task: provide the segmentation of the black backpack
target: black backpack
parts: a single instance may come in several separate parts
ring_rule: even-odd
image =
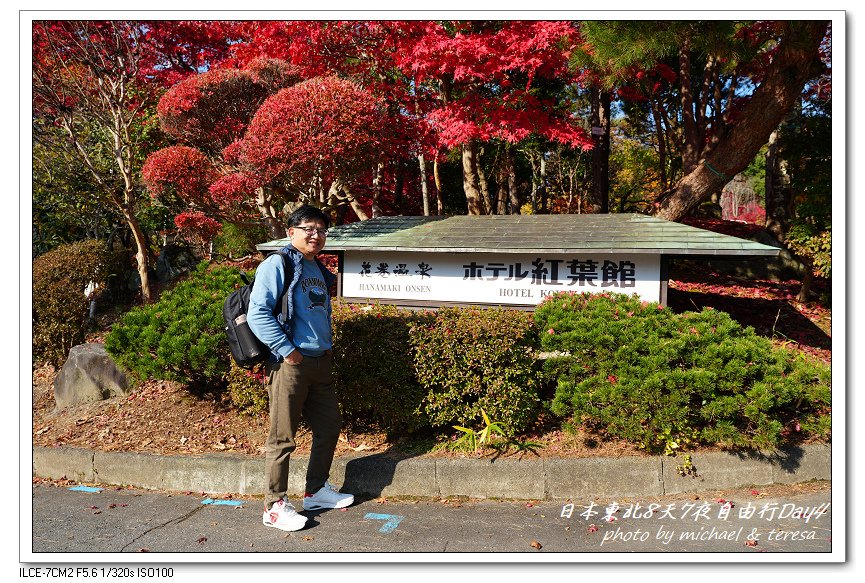
[[[224,302],[223,313],[226,335],[233,359],[241,368],[250,369],[257,364],[265,361],[270,353],[270,349],[256,337],[249,327],[247,320],[250,294],[252,290],[254,279],[250,281],[242,271],[240,275],[245,285],[229,295]],[[284,253],[279,252],[285,268],[286,280],[280,297],[274,310],[274,315],[283,314],[283,320],[287,317],[288,309],[288,300],[287,291],[290,278],[289,261]]]

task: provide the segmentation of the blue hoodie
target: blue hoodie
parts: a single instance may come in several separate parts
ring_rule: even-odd
[[[289,245],[281,250],[286,256],[289,271],[288,314],[285,322],[281,322],[282,315],[275,316],[274,311],[286,280],[284,264],[278,253],[273,254],[265,259],[258,267],[250,297],[248,320],[251,331],[270,348],[274,360],[281,361],[294,350],[298,350],[305,356],[319,356],[332,348],[331,325],[331,305],[328,291],[335,281],[335,276],[317,260],[313,261],[306,260],[301,253]]]

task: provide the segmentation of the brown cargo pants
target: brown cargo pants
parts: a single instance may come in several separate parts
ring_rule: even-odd
[[[342,424],[337,398],[332,385],[332,354],[326,354],[320,357],[305,357],[298,366],[285,362],[267,365],[270,420],[270,427],[265,450],[265,472],[268,489],[265,499],[265,508],[269,508],[287,493],[290,454],[296,449],[295,436],[302,416],[313,436],[304,492],[315,493],[320,489],[328,478]]]

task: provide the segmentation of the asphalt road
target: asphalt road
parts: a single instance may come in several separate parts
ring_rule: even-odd
[[[42,483],[33,485],[32,550],[42,562],[51,563],[55,553],[82,553],[81,561],[98,562],[136,561],[136,556],[118,557],[117,553],[166,553],[165,562],[181,559],[183,553],[229,553],[242,562],[245,553],[407,553],[434,554],[469,553],[540,553],[573,554],[575,560],[588,553],[723,553],[717,560],[736,561],[739,553],[829,553],[832,549],[832,519],[831,486],[827,483],[801,488],[742,490],[722,493],[619,500],[583,500],[529,503],[522,501],[401,499],[397,500],[358,500],[350,509],[305,513],[310,519],[306,528],[290,534],[261,525],[262,499],[234,499],[240,506],[201,503],[208,498],[197,493],[156,492],[103,486],[100,492],[74,491],[65,484]],[[276,555],[271,561],[292,560],[285,555]]]

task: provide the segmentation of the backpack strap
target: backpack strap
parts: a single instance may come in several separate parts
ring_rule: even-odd
[[[293,267],[292,270],[292,274],[289,273],[290,265],[287,254],[280,251],[277,252],[282,258],[285,277],[282,293],[277,303],[279,310],[274,312],[275,315],[282,314],[283,318],[281,324],[285,324],[288,314],[288,304],[289,300],[287,291],[288,292],[291,276],[293,276]]]

